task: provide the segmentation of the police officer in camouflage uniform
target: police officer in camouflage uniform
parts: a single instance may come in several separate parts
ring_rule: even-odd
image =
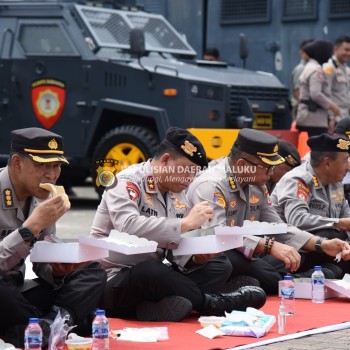
[[[350,36],[342,36],[336,39],[334,49],[334,55],[327,61],[329,62],[323,64],[323,70],[325,73],[327,82],[331,92],[331,99],[340,109],[340,118],[350,117],[350,69],[347,64],[347,62],[350,58]],[[335,118],[334,114],[330,114]],[[339,122],[338,118],[335,122]]]
[[[326,240],[336,237],[345,241],[349,241],[350,221],[350,212],[349,205],[344,195],[343,185],[341,182],[349,168],[348,162],[350,146],[350,140],[338,135],[321,134],[310,138],[307,142],[311,150],[310,155],[310,162],[306,162],[286,174],[276,186],[271,198],[275,209],[283,221],[317,235],[318,246]],[[330,257],[320,254],[306,253],[303,265],[304,270],[311,268],[315,265],[334,261]],[[350,266],[348,261],[343,261],[338,264],[344,272],[350,273]]]
[[[275,166],[285,161],[278,153],[278,142],[277,138],[264,132],[251,129],[241,129],[229,156],[223,159],[216,165],[201,173],[188,188],[187,198],[192,206],[206,200],[214,209],[214,218],[201,224],[203,228],[219,225],[236,226],[243,226],[243,220],[262,221],[277,223],[282,222],[273,207],[265,184],[273,172]],[[290,225],[286,234],[265,237],[253,236],[244,239],[244,247],[225,252],[232,264],[234,275],[246,275],[256,278],[266,293],[277,293],[278,287],[278,282],[282,277],[275,267],[260,258],[259,254],[271,255],[286,266],[290,271],[298,270],[300,263],[299,249],[315,250],[316,238],[311,234]],[[328,254],[334,256],[344,247],[349,248],[347,244],[339,240],[322,242],[322,250]]]
[[[23,347],[24,330],[28,322],[29,317],[40,317],[40,324],[43,329],[43,348],[47,347],[51,324],[60,310],[62,317],[66,316],[70,324],[78,324],[74,331],[84,336],[91,334],[91,320],[89,316],[97,306],[106,281],[106,274],[98,262],[79,264],[54,264],[34,263],[33,268],[39,279],[24,282],[25,266],[24,261],[28,256],[35,242],[55,234],[55,222],[68,210],[61,196],[48,198],[49,192],[41,188],[39,184],[44,182],[55,183],[61,173],[61,165],[69,162],[64,158],[63,143],[63,138],[59,135],[40,128],[15,129],[11,134],[11,148],[8,166],[0,170],[0,230],[1,234],[0,251],[0,314],[4,316],[0,318],[0,331],[5,340],[18,347]]]
[[[173,262],[171,251],[177,247],[182,233],[199,227],[213,217],[213,209],[205,202],[198,203],[191,209],[186,200],[184,192],[199,169],[207,166],[206,154],[198,139],[186,130],[178,128],[170,128],[153,158],[144,163],[134,165],[120,172],[117,177],[118,183],[114,188],[107,188],[104,193],[92,226],[91,235],[95,237],[107,237],[112,228],[158,242],[157,252],[130,256],[112,252],[102,263],[108,272],[108,281],[105,292],[103,305],[109,316],[127,318],[136,316],[139,320],[160,321],[178,321],[189,315],[193,309],[200,313],[214,315],[224,315],[224,311],[230,311],[234,309],[245,310],[247,306],[260,307],[265,303],[266,295],[260,287],[243,287],[234,293],[220,294],[219,292],[231,274],[232,266],[224,254],[220,254],[214,257],[210,255],[195,255],[181,258],[177,263]]]

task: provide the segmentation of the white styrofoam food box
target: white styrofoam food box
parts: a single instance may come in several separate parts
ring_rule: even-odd
[[[243,246],[243,236],[229,234],[223,235],[216,235],[214,227],[208,229],[199,229],[183,233],[177,249],[173,249],[173,255],[176,256],[181,255],[204,254],[218,253],[224,251],[235,248]]]
[[[128,255],[146,253],[151,253],[156,251],[158,243],[157,242],[148,240],[145,238],[127,234],[127,233],[116,230],[111,230],[109,236],[104,238],[99,238],[83,236],[78,237],[80,243],[113,251]]]
[[[178,248],[173,250],[173,255],[176,256],[180,255],[205,254],[217,253],[243,246],[243,237],[251,235],[268,235],[285,233],[287,230],[287,225],[283,223],[276,223],[278,224],[271,223],[245,220],[242,227],[236,226],[231,227],[227,226],[221,226],[205,229],[199,229],[183,233]]]
[[[108,250],[82,244],[80,244],[77,242],[55,243],[44,241],[37,241],[31,251],[30,256],[30,261],[33,262],[60,263],[78,263],[86,261],[102,259],[103,258],[108,257],[109,253]]]
[[[272,223],[256,221],[244,220],[243,226],[221,226],[215,227],[215,233],[218,235],[224,235],[231,234],[247,236],[254,235],[271,235],[282,234],[287,232],[288,225],[284,223]]]
[[[326,286],[339,294],[347,297],[350,298],[350,274],[345,274],[342,280],[326,280],[325,284]]]
[[[311,278],[296,278],[294,279],[295,287],[295,298],[306,299],[312,299],[312,289]],[[326,279],[325,288],[325,299],[337,297],[339,296],[339,293],[327,287],[327,281],[330,281]],[[279,281],[279,295],[281,298],[281,285],[282,281],[283,280]]]

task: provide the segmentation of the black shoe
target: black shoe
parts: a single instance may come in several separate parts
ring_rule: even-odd
[[[166,297],[157,302],[144,301],[139,304],[136,309],[137,319],[143,321],[165,321],[176,322],[180,321],[189,316],[192,311],[192,303],[187,299],[180,296],[169,296],[171,297]]]
[[[259,287],[251,286],[247,286],[241,288],[235,292],[231,293],[213,294],[205,294],[206,299],[204,307],[200,314],[211,316],[223,316],[226,310],[228,313],[234,310],[241,311],[246,311],[246,307],[252,307],[258,309],[264,305],[266,301],[266,295],[263,289]]]
[[[260,282],[256,279],[252,277],[244,275],[239,275],[229,279],[225,284],[220,293],[229,293],[235,291],[236,291],[242,287],[249,286],[253,286],[260,287]]]

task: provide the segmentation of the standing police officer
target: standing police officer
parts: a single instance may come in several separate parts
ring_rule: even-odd
[[[322,64],[331,93],[331,100],[340,108],[340,118],[350,117],[350,69],[347,64],[347,62],[350,58],[350,36],[341,36],[336,39],[334,49],[334,55],[327,61],[329,62]],[[331,116],[336,117],[332,113]]]
[[[266,295],[260,287],[243,287],[234,293],[218,294],[231,274],[232,266],[224,254],[220,254],[214,257],[210,255],[195,255],[181,259],[177,265],[173,262],[171,251],[177,247],[182,233],[199,227],[213,217],[213,209],[204,201],[190,208],[183,193],[196,175],[197,170],[207,166],[206,154],[198,139],[186,130],[178,128],[170,128],[153,158],[144,163],[134,165],[120,172],[117,177],[118,183],[114,188],[107,189],[104,193],[93,223],[91,234],[96,237],[107,237],[112,228],[158,242],[158,248],[155,253],[127,256],[111,251],[109,258],[101,261],[108,272],[108,280],[104,297],[103,306],[111,317],[136,317],[140,320],[159,321],[178,321],[188,316],[193,309],[201,313],[213,315],[224,315],[224,311],[243,310],[248,306],[259,308],[265,303]]]

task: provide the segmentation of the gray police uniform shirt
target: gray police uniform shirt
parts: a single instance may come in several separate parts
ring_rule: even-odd
[[[321,106],[315,111],[309,111],[307,105],[303,103],[299,103],[297,112],[296,121],[297,125],[307,127],[311,127],[328,128],[328,109],[332,102],[329,86],[321,66],[316,60],[310,59],[307,63],[300,77],[300,100],[311,100]]]
[[[331,184],[326,187],[322,185],[309,162],[307,162],[285,174],[276,185],[271,197],[274,207],[283,221],[307,231],[311,232],[322,229],[332,228],[335,222],[339,222],[339,218],[350,216],[350,211],[348,203],[344,196],[343,183],[337,183]]]
[[[11,271],[16,270],[20,272],[24,279],[25,268],[24,261],[30,253],[31,249],[23,240],[18,230],[22,225],[26,218],[20,207],[20,204],[15,196],[15,192],[9,177],[8,167],[0,169],[0,191],[1,195],[0,218],[0,231],[1,235],[0,248],[0,273],[2,277]],[[36,274],[48,282],[49,284],[54,285],[55,283],[52,276],[52,268],[47,264],[33,264],[33,269]],[[42,201],[32,196],[30,203],[28,217],[37,205]],[[40,239],[47,235],[55,234],[55,224],[42,231]]]
[[[98,238],[109,236],[111,230],[114,229],[158,242],[158,247],[156,253],[126,255],[111,251],[108,258],[100,260],[102,264],[107,271],[109,279],[119,272],[121,268],[133,266],[142,261],[153,259],[161,259],[165,257],[166,249],[176,249],[181,237],[181,218],[185,217],[190,210],[184,194],[168,192],[162,195],[159,191],[149,159],[147,162],[133,165],[122,171],[117,176],[117,185],[113,188],[107,189],[104,193],[93,222],[91,236]]]
[[[292,106],[293,112],[293,117],[295,118],[297,110],[298,102],[294,95],[294,90],[299,89],[300,87],[300,82],[299,80],[302,73],[304,69],[306,64],[305,60],[301,59],[301,60],[298,64],[293,70],[291,74],[291,81],[290,98]]]
[[[325,72],[326,78],[330,88],[332,101],[340,108],[342,118],[346,117],[350,117],[349,110],[350,112],[350,68],[345,64],[340,64],[334,55],[331,59],[323,65],[323,71]]]
[[[187,193],[187,199],[191,206],[202,201],[208,201],[210,206],[214,207],[214,215],[213,220],[202,225],[202,228],[212,227],[220,225],[233,226],[243,226],[244,220],[263,221],[277,223],[282,222],[272,206],[266,186],[261,187],[252,185],[248,185],[242,188],[229,167],[228,159],[226,156],[220,162],[206,170],[190,184]],[[300,230],[295,227],[289,226],[286,234],[280,234],[275,236],[276,240],[282,243],[288,244],[298,250],[313,236],[309,233]],[[248,258],[252,258],[255,249],[261,237],[255,236],[251,236],[244,239],[244,246],[239,250]]]

